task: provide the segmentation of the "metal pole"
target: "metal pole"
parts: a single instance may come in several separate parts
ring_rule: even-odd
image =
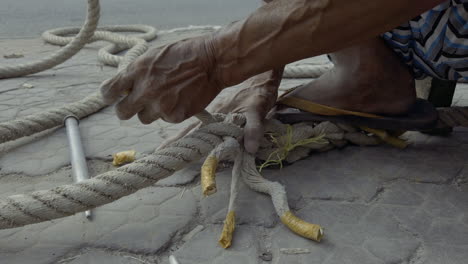
[[[170,264],[179,264],[179,263],[176,258],[172,255],[170,255],[169,260]]]
[[[74,182],[80,182],[84,180],[89,179],[88,170],[86,159],[84,152],[83,147],[81,140],[79,128],[79,119],[75,116],[68,116],[64,118],[64,122],[66,129],[70,150],[70,156],[72,168],[72,174]],[[88,210],[84,212],[86,217],[89,221],[91,218],[91,212],[92,211]]]

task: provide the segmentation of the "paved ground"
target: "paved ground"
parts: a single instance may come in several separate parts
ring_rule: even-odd
[[[143,0],[130,1],[126,0],[101,0],[101,25],[109,25],[126,23],[131,24],[146,24],[155,25],[159,28],[171,28],[189,25],[202,25],[207,24],[224,25],[233,21],[241,19],[253,11],[260,5],[260,0],[238,0],[234,1],[224,0]],[[42,0],[39,6],[35,0],[2,0],[0,11],[0,39],[22,38],[29,37],[39,37],[43,31],[53,28],[67,26],[82,26],[86,13],[87,0]]]
[[[286,185],[290,204],[296,214],[305,219],[325,227],[326,237],[320,244],[295,236],[279,222],[269,198],[243,187],[240,196],[239,217],[232,248],[225,250],[216,245],[226,211],[230,178],[230,169],[220,172],[218,178],[218,193],[205,199],[200,194],[198,164],[176,175],[137,193],[94,210],[94,219],[90,222],[81,214],[66,218],[14,229],[0,231],[0,264],[57,263],[77,264],[88,263],[168,263],[168,254],[174,254],[182,264],[195,263],[273,263],[278,264],[341,263],[465,263],[468,256],[468,130],[457,129],[449,138],[431,137],[417,133],[409,133],[405,135],[412,144],[407,150],[400,150],[386,146],[366,147],[349,146],[343,149],[318,154],[280,170],[266,170],[263,176]],[[103,43],[95,43],[71,60],[54,69],[28,77],[0,81],[0,121],[5,121],[80,99],[96,89],[100,82],[115,72],[113,68],[100,66],[96,59],[97,48]],[[67,143],[64,129],[60,128],[34,140],[27,139],[0,146],[0,197],[44,189],[71,182]],[[110,108],[81,121],[81,130],[92,176],[112,169],[110,154],[118,151],[134,149],[141,153],[149,153],[165,138],[184,126],[157,122],[148,126],[140,125],[135,119],[123,122],[118,120]],[[49,54],[58,47],[46,45],[36,39],[23,40],[0,40],[1,55],[21,52],[29,60]],[[457,90],[454,102],[461,105],[468,105],[468,88],[461,85]],[[161,37],[154,45],[159,45],[201,32]],[[281,248],[306,248],[310,253],[298,255],[288,255],[281,252]],[[284,80],[282,89],[295,85],[305,80]],[[1,64],[10,64],[13,60],[0,59]],[[33,88],[26,88],[23,84],[31,84]]]

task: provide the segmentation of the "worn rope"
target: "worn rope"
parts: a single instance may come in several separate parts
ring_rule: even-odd
[[[237,144],[236,149],[224,151],[233,153],[235,157],[234,161],[234,165],[232,171],[229,202],[226,216],[219,240],[218,241],[221,246],[226,249],[226,248],[230,248],[235,228],[235,221],[237,206],[237,200],[239,189],[239,180],[240,180],[243,163],[242,162],[243,154],[241,148],[239,144]]]
[[[80,212],[111,202],[149,186],[183,168],[192,162],[196,161],[205,156],[214,148],[223,141],[223,137],[227,136],[238,139],[242,136],[242,130],[239,124],[231,122],[218,122],[204,126],[167,147],[125,166],[121,167],[116,170],[107,172],[85,181],[78,183],[60,186],[46,191],[38,191],[27,194],[13,195],[0,200],[0,229],[11,228],[46,221],[71,215]]]
[[[326,64],[309,64],[291,65],[287,65],[284,70],[283,74],[283,78],[318,78],[333,67],[333,63],[330,63]]]
[[[0,123],[0,144],[34,134],[62,125],[64,118],[69,115],[74,115],[80,119],[85,117],[98,111],[106,106],[103,102],[100,94],[96,93],[77,102],[54,109],[31,115],[11,121]]]
[[[18,77],[43,71],[51,68],[66,61],[81,50],[93,35],[98,23],[100,9],[99,0],[88,0],[87,15],[86,21],[79,33],[73,40],[68,43],[66,47],[60,50],[51,56],[38,61],[25,64],[6,66],[0,66],[0,79]]]

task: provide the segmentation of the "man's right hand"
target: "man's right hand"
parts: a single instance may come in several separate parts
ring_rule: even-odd
[[[142,123],[148,124],[160,118],[170,122],[180,122],[202,111],[216,96],[223,88],[217,74],[211,39],[211,35],[203,36],[179,41],[161,48],[154,48],[149,50],[128,66],[126,70],[122,71],[102,85],[101,92],[106,103],[114,103],[123,96],[125,97],[116,105],[117,116],[121,119],[126,120],[137,114]]]

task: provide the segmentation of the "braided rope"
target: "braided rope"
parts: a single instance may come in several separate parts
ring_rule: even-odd
[[[287,65],[284,70],[283,77],[286,78],[317,78],[324,74],[326,72],[333,68],[333,64],[331,63],[327,63],[329,64],[311,64],[291,65]]]
[[[99,0],[88,0],[88,13],[83,28],[60,28],[43,32],[43,39],[53,44],[66,46],[53,55],[38,62],[15,66],[0,67],[0,78],[4,78],[17,77],[45,70],[50,68],[63,62],[75,54],[87,43],[99,40],[104,40],[114,43],[101,49],[98,51],[98,59],[103,63],[114,66],[118,66],[119,70],[125,69],[126,66],[147,50],[148,46],[146,40],[153,40],[156,36],[156,29],[152,27],[143,25],[134,25],[102,27],[100,31],[96,31],[97,25],[99,18]],[[107,106],[103,101],[99,91],[77,102],[50,110],[28,116],[14,120],[0,123],[0,143],[2,143],[23,137],[28,136],[59,126],[63,125],[63,118],[71,114],[81,118],[88,116],[98,111]],[[110,31],[117,32],[130,31],[143,32],[143,34],[139,34],[132,36],[127,36],[113,33]],[[115,56],[110,53],[119,52],[126,49],[129,49],[124,56]],[[77,32],[79,33],[74,37],[63,37]]]
[[[113,171],[106,172],[91,179],[78,183],[60,186],[47,191],[38,191],[28,194],[15,195],[0,199],[0,229],[17,227],[63,217],[87,210],[113,201],[149,186],[183,168],[192,162],[196,161],[205,156],[217,145],[223,142],[223,137],[227,136],[239,139],[243,133],[240,126],[231,122],[219,122],[206,125],[174,143],[164,149],[159,150],[148,156]]]
[[[62,125],[64,118],[69,115],[74,115],[81,119],[100,110],[106,106],[103,102],[99,93],[95,93],[77,102],[57,108],[10,121],[6,122],[0,123],[0,144],[23,137],[28,136]]]

